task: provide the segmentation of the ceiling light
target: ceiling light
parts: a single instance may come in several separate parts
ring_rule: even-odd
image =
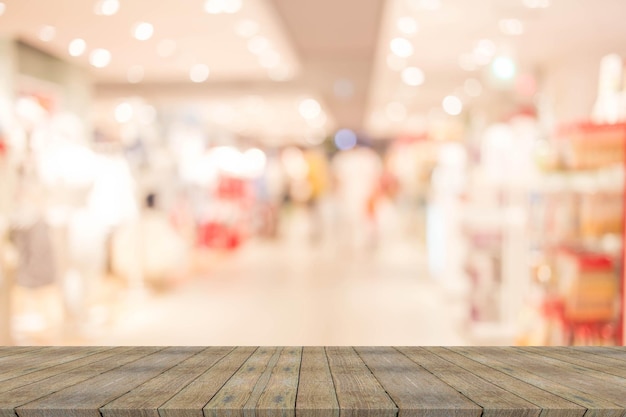
[[[5,3],[1,2],[0,3],[0,16],[1,16],[5,13],[6,7]]]
[[[479,96],[482,92],[482,85],[479,80],[472,78],[468,78],[464,83],[464,91],[467,95],[471,97],[475,97]]]
[[[424,74],[422,70],[416,67],[406,67],[402,72],[401,76],[404,83],[410,86],[418,86],[424,83]]]
[[[191,67],[189,74],[192,82],[199,83],[206,81],[210,75],[210,71],[207,65],[203,64],[197,64]]]
[[[270,46],[269,40],[264,37],[260,36],[255,36],[248,41],[248,47],[249,51],[255,54],[259,55],[266,51]]]
[[[402,103],[396,102],[390,102],[385,108],[385,112],[390,121],[399,122],[405,119],[407,113],[406,108]]]
[[[513,78],[516,72],[516,68],[515,64],[511,58],[506,56],[500,56],[495,58],[492,64],[492,71],[495,76],[499,79],[504,80],[509,80]]]
[[[448,114],[454,116],[458,115],[462,112],[463,106],[461,100],[457,97],[453,95],[450,95],[445,97],[442,103],[443,110]]]
[[[414,49],[412,44],[408,39],[398,37],[393,39],[390,43],[390,48],[393,53],[398,56],[405,58],[413,55]]]
[[[131,105],[127,102],[123,102],[116,106],[114,113],[116,121],[119,123],[124,123],[128,122],[132,119],[133,115],[133,109]]]
[[[523,0],[523,3],[526,7],[534,9],[541,8],[546,8],[550,6],[550,0]]]
[[[118,0],[100,0],[95,4],[94,11],[95,15],[111,16],[117,13],[120,5]]]
[[[138,65],[133,65],[128,69],[127,74],[127,79],[129,83],[139,83],[143,80],[145,73],[144,69],[142,66]]]
[[[108,50],[99,48],[92,51],[90,55],[89,60],[92,65],[97,68],[103,68],[110,64],[111,58],[111,54]]]
[[[348,150],[356,146],[357,142],[357,136],[355,132],[349,129],[341,129],[336,132],[334,137],[334,141],[337,148],[341,150]]]
[[[230,14],[237,13],[242,7],[242,0],[206,0],[204,7],[205,12],[212,14],[219,14],[223,13]]]
[[[167,58],[173,56],[177,49],[177,45],[175,41],[170,39],[166,39],[159,42],[157,46],[157,54],[163,58]]]
[[[259,30],[259,25],[256,21],[249,19],[243,19],[236,23],[235,30],[237,35],[245,38],[249,38],[257,34]]]
[[[321,107],[319,103],[313,99],[309,98],[301,101],[298,107],[299,112],[302,117],[306,119],[313,119],[320,115],[321,111]]]
[[[86,42],[82,39],[78,38],[71,41],[68,47],[68,51],[71,56],[76,57],[80,56],[85,52],[86,48]]]
[[[55,37],[56,33],[56,28],[52,26],[48,25],[46,25],[40,28],[38,35],[41,40],[45,42],[49,42],[50,41]]]
[[[154,28],[152,24],[145,22],[140,22],[135,24],[133,28],[133,36],[138,40],[143,41],[147,40],[151,38],[154,32]]]
[[[516,36],[524,34],[524,26],[522,22],[518,19],[501,19],[498,24],[499,28],[501,32],[507,35]]]
[[[405,16],[399,18],[396,23],[398,30],[404,34],[409,35],[415,34],[418,30],[418,25],[415,19],[409,16]]]

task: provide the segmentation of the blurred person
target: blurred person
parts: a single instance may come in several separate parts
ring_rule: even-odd
[[[358,146],[349,150],[339,152],[333,159],[332,164],[336,187],[335,191],[341,243],[348,250],[361,250],[375,245],[376,225],[373,215],[376,202],[372,199],[378,189],[382,171],[382,164],[379,155],[369,147]]]
[[[323,200],[328,191],[330,183],[328,161],[326,156],[320,149],[310,148],[303,153],[308,166],[307,180],[309,185],[310,193],[307,202],[308,213],[310,225],[310,238],[313,243],[318,243],[323,237],[324,225]]]

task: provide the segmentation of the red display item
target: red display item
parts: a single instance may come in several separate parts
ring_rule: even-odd
[[[200,246],[218,249],[234,250],[240,246],[242,240],[241,235],[237,230],[227,226],[227,225],[214,222],[209,222],[202,225],[198,228],[198,243]]]

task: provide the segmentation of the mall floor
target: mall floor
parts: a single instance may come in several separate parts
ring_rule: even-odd
[[[113,345],[463,345],[472,343],[465,335],[463,323],[467,316],[463,296],[444,290],[440,284],[427,276],[426,249],[419,240],[399,237],[386,238],[374,248],[347,251],[331,241],[318,244],[304,244],[306,232],[297,226],[305,222],[292,218],[291,234],[275,241],[250,241],[237,251],[226,254],[205,254],[206,267],[202,273],[166,291],[139,295],[129,302],[112,325],[107,327],[88,344]]]
[[[116,345],[372,345],[388,344],[401,345],[456,345],[467,344],[462,336],[463,303],[457,297],[447,293],[435,282],[429,279],[419,258],[419,252],[410,255],[411,246],[387,248],[382,252],[338,258],[329,253],[305,250],[282,243],[251,243],[239,251],[216,260],[213,269],[205,276],[195,278],[165,292],[144,295],[128,305],[122,317],[93,343]]]

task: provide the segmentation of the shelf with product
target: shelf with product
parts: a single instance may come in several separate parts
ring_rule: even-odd
[[[621,344],[620,322],[623,309],[621,298],[623,279],[624,175],[624,155],[626,140],[626,124],[586,122],[564,126],[557,130],[551,141],[538,146],[537,163],[543,169],[530,188],[529,201],[529,245],[531,253],[531,292],[522,316],[524,321],[517,339],[518,344],[578,345],[582,344],[609,345]]]

